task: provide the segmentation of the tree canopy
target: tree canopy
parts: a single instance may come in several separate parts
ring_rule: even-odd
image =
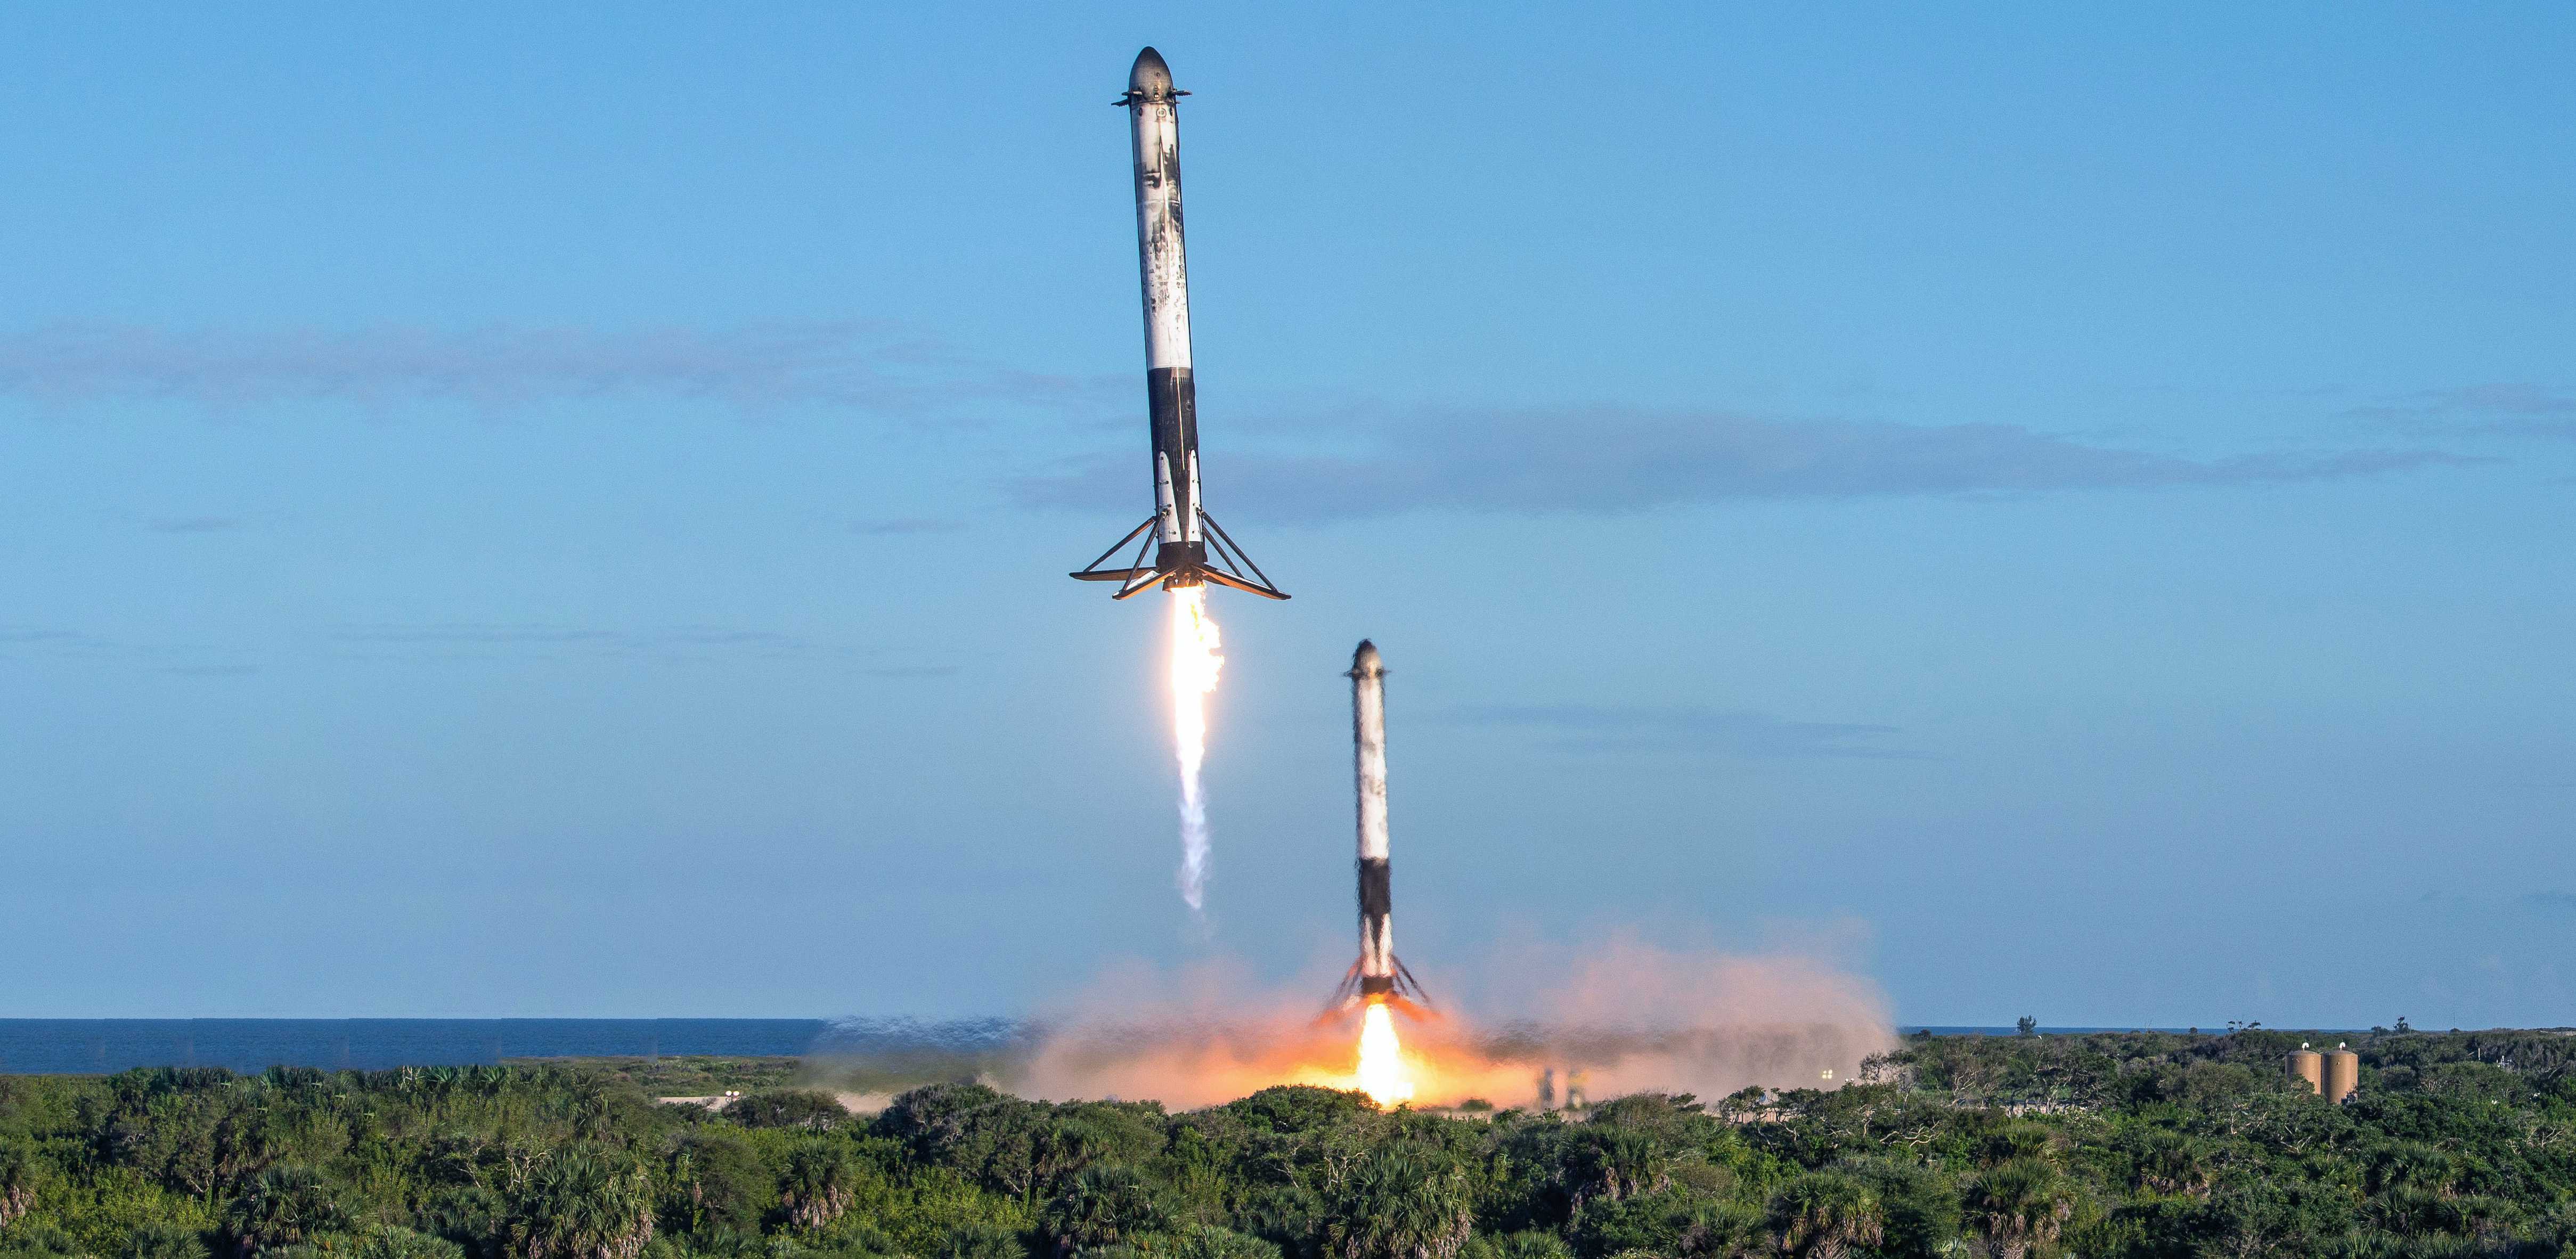
[[[141,1070],[110,1077],[0,1077],[0,1259],[1125,1259],[1694,1259],[1701,1256],[2093,1255],[2576,1256],[2576,1036],[2548,1031],[2358,1036],[2361,1091],[2333,1105],[2280,1070],[2298,1035],[2246,1027],[2223,1035],[2114,1034],[1915,1038],[1839,1090],[1624,1096],[1581,1110],[1383,1111],[1358,1094],[1288,1086],[1176,1115],[1153,1103],[1029,1101],[979,1082],[916,1087],[874,1117],[851,1116],[828,1092],[759,1088],[722,1111],[658,1103],[625,1075],[575,1064],[381,1072]]]

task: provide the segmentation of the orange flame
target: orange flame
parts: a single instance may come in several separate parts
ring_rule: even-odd
[[[1373,1000],[1365,1008],[1358,1048],[1357,1086],[1382,1108],[1409,1101],[1415,1096],[1415,1086],[1387,1005]]]

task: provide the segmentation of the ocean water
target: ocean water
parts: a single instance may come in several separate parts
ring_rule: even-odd
[[[0,1074],[110,1073],[144,1066],[219,1066],[250,1074],[274,1065],[371,1070],[407,1066],[495,1064],[506,1058],[581,1056],[802,1056],[822,1045],[869,1041],[900,1034],[864,1025],[793,1019],[112,1019],[108,1020],[0,1019]]]
[[[101,1074],[148,1066],[221,1066],[246,1075],[277,1065],[369,1070],[407,1066],[495,1064],[510,1058],[707,1055],[824,1057],[868,1060],[897,1068],[934,1066],[933,1075],[949,1074],[955,1063],[1012,1051],[1035,1033],[1031,1025],[1002,1019],[933,1023],[896,1019],[234,1019],[116,1020],[0,1019],[0,1074]],[[1936,1035],[2014,1035],[2013,1027],[1898,1027],[1903,1036],[1925,1029]],[[2040,1028],[2049,1035],[2125,1029]]]

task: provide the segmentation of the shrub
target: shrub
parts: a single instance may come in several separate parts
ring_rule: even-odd
[[[1461,1248],[1460,1259],[1576,1259],[1573,1247],[1551,1230],[1529,1230],[1497,1236],[1475,1235]]]
[[[225,1215],[225,1232],[245,1255],[289,1246],[329,1232],[341,1231],[348,1221],[330,1186],[314,1168],[299,1164],[280,1164],[262,1171]]]
[[[1449,1259],[1458,1253],[1469,1235],[1473,1217],[1471,1196],[1463,1169],[1439,1156],[1418,1156],[1408,1151],[1382,1150],[1370,1155],[1346,1176],[1328,1211],[1324,1235],[1324,1252],[1339,1259]]]
[[[819,1139],[799,1146],[790,1155],[782,1200],[790,1225],[808,1232],[830,1226],[849,1208],[858,1174],[856,1160],[847,1143]]]
[[[1376,1106],[1361,1093],[1299,1085],[1268,1087],[1223,1108],[1257,1131],[1286,1135],[1309,1133],[1323,1128],[1344,1125],[1375,1112]]]
[[[209,1259],[210,1249],[202,1233],[197,1230],[165,1222],[156,1221],[135,1229],[118,1252],[118,1259]]]
[[[1755,1238],[1762,1228],[1762,1213],[1750,1204],[1691,1198],[1680,1192],[1664,1192],[1615,1202],[1603,1201],[1588,1205],[1576,1220],[1572,1250],[1593,1259],[1632,1250],[1647,1250],[1668,1259],[1681,1259],[1732,1254]],[[1514,1237],[1524,1251],[1539,1246],[1539,1239],[1555,1240],[1546,1233],[1523,1233]]]
[[[593,1146],[573,1145],[558,1150],[538,1163],[512,1197],[508,1232],[518,1251],[529,1259],[636,1259],[653,1234],[651,1190],[644,1170],[622,1155]]]
[[[33,1209],[37,1198],[36,1183],[41,1169],[35,1153],[22,1142],[0,1140],[0,1229],[7,1228]]]
[[[1781,1250],[1804,1259],[1836,1259],[1879,1244],[1885,1236],[1885,1207],[1875,1191],[1861,1179],[1840,1172],[1824,1171],[1804,1174],[1789,1181],[1774,1195],[1769,1208],[1769,1225],[1779,1236]]]
[[[762,1217],[776,1200],[778,1185],[773,1173],[741,1133],[721,1129],[707,1129],[691,1133],[672,1158],[671,1178],[686,1199],[686,1222],[691,1230],[712,1226],[757,1232]]]
[[[1027,1259],[1028,1251],[1018,1232],[1001,1225],[981,1222],[969,1222],[952,1226],[934,1249],[931,1259]]]
[[[1969,1186],[1966,1197],[1969,1217],[1987,1239],[1990,1247],[2005,1259],[2017,1259],[2033,1247],[2054,1243],[2074,1210],[2075,1192],[2051,1164],[2037,1157],[2015,1158],[1981,1175]]]
[[[1201,1226],[1181,1231],[1160,1253],[1176,1259],[1282,1259],[1281,1248],[1270,1242],[1241,1233],[1213,1226]]]
[[[852,1117],[833,1094],[812,1090],[781,1089],[754,1093],[735,1100],[723,1110],[724,1117],[745,1127],[799,1129],[821,1132],[847,1124]]]
[[[1092,1167],[1080,1172],[1048,1203],[1041,1217],[1041,1229],[1062,1254],[1111,1245],[1162,1229],[1167,1215],[1141,1176],[1124,1167]]]

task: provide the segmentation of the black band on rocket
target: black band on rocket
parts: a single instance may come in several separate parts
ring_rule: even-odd
[[[1185,501],[1189,491],[1187,475],[1198,446],[1193,375],[1189,368],[1153,368],[1147,372],[1149,414],[1153,452],[1168,461],[1178,509],[1186,522],[1199,505]]]
[[[1140,292],[1144,307],[1150,437],[1154,456],[1148,473],[1156,494],[1155,513],[1071,577],[1081,580],[1118,583],[1111,597],[1121,600],[1156,587],[1179,591],[1213,584],[1281,601],[1288,598],[1206,511],[1200,499],[1200,468],[1191,349],[1175,99],[1186,94],[1173,86],[1168,65],[1152,47],[1139,52],[1120,103],[1128,107],[1136,198]],[[1118,558],[1132,544],[1139,544],[1122,562]]]
[[[1387,859],[1358,859],[1358,889],[1359,909],[1363,918],[1377,918],[1387,916],[1391,911],[1391,888],[1389,863]]]

